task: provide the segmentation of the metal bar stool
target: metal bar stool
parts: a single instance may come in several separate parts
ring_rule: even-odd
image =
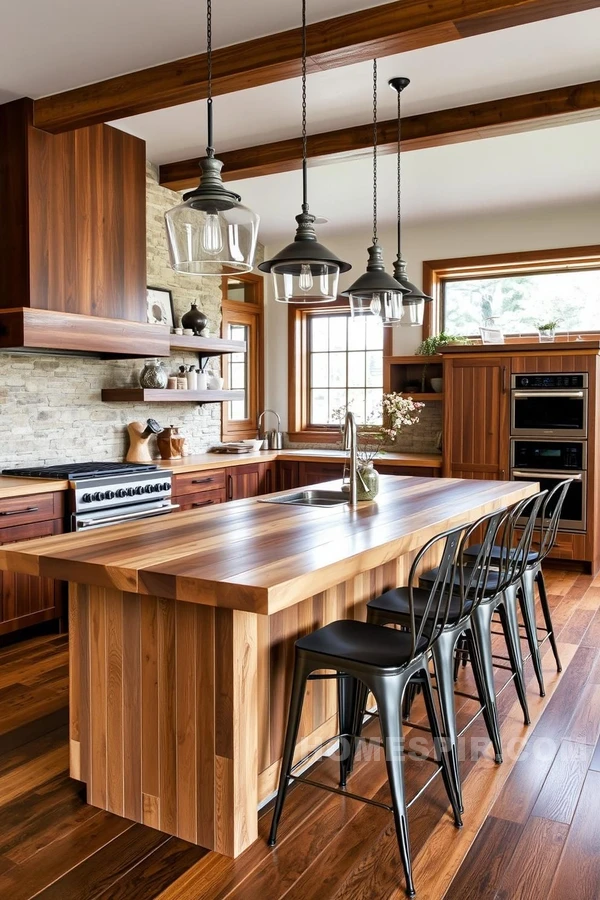
[[[462,634],[466,634],[471,656],[479,700],[490,738],[494,746],[497,762],[501,762],[501,746],[497,726],[487,708],[483,674],[471,626],[471,616],[489,591],[488,587],[493,551],[498,534],[508,515],[508,510],[502,509],[481,518],[465,530],[458,554],[458,589],[445,626],[432,646],[432,650],[440,705],[443,732],[462,811],[456,718],[454,699],[453,659],[456,646]],[[410,595],[411,585],[390,590],[367,604],[367,621],[381,625],[399,625],[404,628],[410,626]],[[428,590],[413,589],[413,604],[418,621],[422,621],[428,598]],[[479,529],[483,529],[484,537],[476,557],[466,559],[465,553],[473,536]]]
[[[492,648],[492,615],[498,612],[508,650],[508,666],[496,664],[511,671],[526,724],[530,723],[524,679],[524,669],[517,615],[517,589],[528,561],[536,520],[547,492],[543,491],[511,507],[499,530],[498,552],[495,556],[494,568],[489,569],[482,599],[470,612],[470,653],[479,694],[484,698],[485,720],[494,748],[497,763],[502,761],[501,737],[498,719]],[[450,669],[437,674],[438,679],[444,678],[444,690],[440,687],[440,702],[446,706],[445,724],[449,721],[454,707],[450,700],[450,685],[454,679],[450,661]],[[436,575],[434,570],[421,575],[420,583],[425,588]],[[466,567],[472,567],[478,556],[471,558]],[[517,527],[523,530],[517,540]],[[488,546],[485,540],[481,547]]]
[[[393,811],[398,843],[409,897],[414,895],[407,814],[407,809],[417,797],[407,803],[404,782],[403,737],[401,710],[404,692],[411,679],[417,679],[422,685],[430,728],[434,739],[435,762],[442,774],[457,826],[462,826],[457,789],[447,755],[443,750],[428,668],[428,653],[447,624],[456,593],[457,568],[465,525],[436,536],[421,549],[412,565],[409,579],[410,619],[409,631],[402,632],[355,620],[346,620],[333,622],[298,640],[295,645],[295,660],[289,713],[278,789],[269,839],[270,846],[275,846],[278,826],[290,781],[301,781]],[[392,802],[390,806],[342,790],[352,767],[357,741],[361,739],[356,718],[369,690],[376,699]],[[302,711],[306,683],[316,670],[332,669],[339,686],[339,734],[325,742],[294,767],[292,763]],[[293,773],[327,743],[340,738],[340,789],[322,784]],[[413,586],[423,559],[433,549],[442,553],[437,575],[430,587],[424,615],[417,622]]]
[[[524,628],[534,669],[539,686],[540,696],[545,696],[545,690],[540,650],[540,645],[549,639],[557,666],[557,671],[562,671],[542,570],[542,563],[550,552],[555,543],[562,510],[569,487],[574,478],[563,479],[545,496],[539,520],[539,541],[533,541],[539,548],[530,550],[527,556],[527,563],[520,579],[518,594]],[[538,628],[535,609],[535,584],[538,585],[541,606],[545,627]],[[501,547],[495,546],[492,553],[493,565],[497,565],[502,551]],[[467,554],[476,557],[479,551],[479,545],[475,545],[467,550]],[[546,634],[540,643],[537,631],[542,631]]]

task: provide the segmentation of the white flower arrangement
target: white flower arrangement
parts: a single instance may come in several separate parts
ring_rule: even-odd
[[[416,424],[419,420],[418,411],[424,407],[424,403],[416,402],[410,397],[405,397],[398,393],[383,393],[382,400],[377,410],[366,424],[357,426],[357,454],[361,467],[370,465],[379,452],[383,452],[383,446],[394,441],[401,429]],[[346,406],[342,406],[332,411],[332,417],[342,429],[347,410],[352,406],[352,401]],[[373,424],[373,420],[383,418],[384,424],[380,425]]]

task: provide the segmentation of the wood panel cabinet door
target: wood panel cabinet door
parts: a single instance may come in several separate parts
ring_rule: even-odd
[[[444,472],[445,476],[497,480],[509,479],[509,427],[510,359],[501,357],[485,357],[480,359],[449,358],[444,363],[445,405]]]
[[[0,571],[0,636],[44,621],[48,621],[62,616],[66,584],[51,579],[10,572]],[[62,519],[31,523],[31,524],[0,528],[0,545],[60,534],[64,531]]]
[[[299,487],[340,479],[343,477],[344,466],[343,462],[332,463],[312,462],[299,462]]]
[[[278,460],[276,464],[277,470],[277,490],[292,490],[299,487],[299,466],[298,462],[287,460]]]
[[[256,497],[274,491],[276,487],[276,474],[275,463],[257,463],[227,468],[226,491],[227,500],[235,500]]]

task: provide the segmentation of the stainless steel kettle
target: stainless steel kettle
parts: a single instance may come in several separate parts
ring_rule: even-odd
[[[263,443],[261,449],[283,449],[283,433],[281,430],[281,420],[279,415],[274,409],[266,409],[259,415],[257,424],[258,432],[258,437],[263,439]],[[276,416],[277,420],[277,429],[261,432],[261,425],[263,417],[269,412]]]

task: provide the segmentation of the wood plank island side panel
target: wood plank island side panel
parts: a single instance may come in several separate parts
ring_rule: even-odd
[[[88,782],[88,803],[230,856],[236,856],[257,838],[257,616],[237,611],[217,610],[193,604],[97,587],[71,585],[72,664],[71,776]],[[216,718],[222,720],[221,739],[217,746]],[[219,630],[215,626],[215,617],[221,619]]]

